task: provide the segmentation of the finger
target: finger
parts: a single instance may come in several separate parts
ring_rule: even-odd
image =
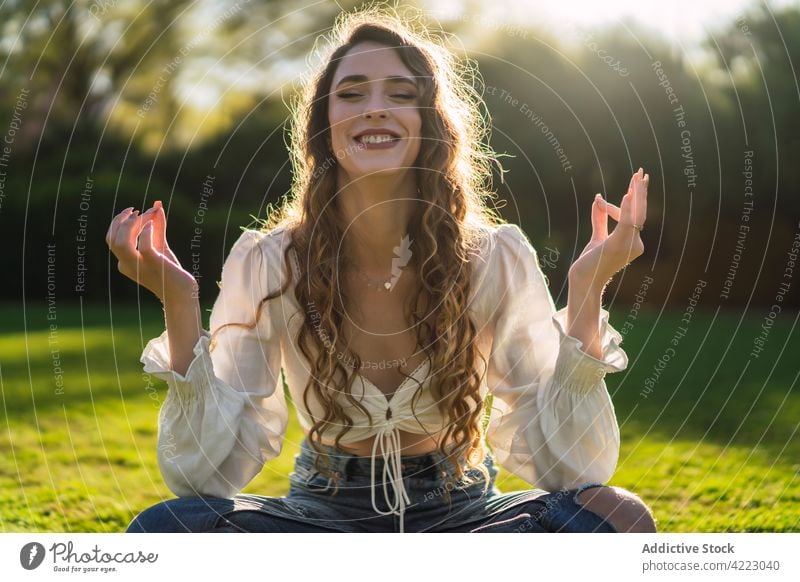
[[[135,245],[137,237],[141,227],[141,218],[137,209],[123,219],[119,225],[117,231],[115,244],[117,248],[117,255],[121,253],[128,257],[137,256]]]
[[[631,177],[628,188],[626,193],[632,193],[635,181],[636,173],[633,173]]]
[[[154,208],[153,225],[154,245],[160,252],[165,254],[166,240],[166,218],[160,201],[156,201]]]
[[[631,224],[635,222],[633,213],[632,212],[634,200],[636,196],[640,177],[638,172],[633,175],[633,183],[631,191],[623,197],[620,206],[619,223],[627,224]]]
[[[124,225],[136,216],[136,211],[126,210],[126,211],[117,216],[112,223],[112,228],[110,245],[113,250],[118,248],[124,244],[124,239],[120,235]]]
[[[599,196],[597,199],[604,208],[608,215],[618,223],[620,219],[621,208],[609,202],[603,198]]]
[[[108,230],[105,238],[107,245],[111,246],[111,245],[115,239],[116,231],[120,222],[129,215],[130,211],[132,211],[134,207],[128,207],[115,216],[112,220]]]
[[[608,236],[608,222],[607,213],[604,206],[601,201],[601,197],[598,193],[595,198],[592,209],[592,240],[604,241]]]
[[[632,218],[634,223],[643,225],[646,218],[647,200],[647,191],[649,184],[649,175],[645,175],[636,183],[635,190],[633,197]]]
[[[160,254],[154,246],[153,235],[153,221],[149,219],[140,232],[138,239],[138,247],[139,251],[143,257],[152,257],[157,256]]]
[[[635,186],[637,180],[641,179],[643,171],[641,167],[632,175],[632,177],[629,186],[628,193],[632,193]]]
[[[166,237],[166,219],[161,201],[156,201],[153,216],[153,229],[154,247],[162,254],[174,263],[179,264],[178,260],[169,247]]]

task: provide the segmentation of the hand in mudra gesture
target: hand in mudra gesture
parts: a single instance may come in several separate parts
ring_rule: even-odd
[[[186,297],[197,292],[197,282],[191,274],[182,268],[179,261],[169,247],[166,238],[166,218],[160,201],[156,201],[152,207],[142,214],[130,207],[115,216],[107,232],[105,241],[118,260],[118,268],[121,273],[152,292],[163,302],[173,298]]]
[[[573,280],[577,279],[589,285],[604,286],[616,273],[642,254],[644,250],[640,229],[635,226],[643,227],[646,219],[647,199],[647,190],[649,183],[649,177],[641,168],[632,176],[627,193],[622,198],[621,205],[617,206],[604,200],[600,195],[596,196],[592,208],[592,236],[590,241],[569,269],[569,277]],[[612,233],[608,234],[608,216],[618,222]]]

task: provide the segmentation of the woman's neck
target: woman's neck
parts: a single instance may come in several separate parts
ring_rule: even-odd
[[[340,186],[337,196],[337,207],[341,215],[346,233],[341,251],[360,269],[368,274],[381,276],[391,271],[394,248],[400,245],[407,232],[411,215],[417,202],[417,189],[412,175],[404,179],[371,177]]]

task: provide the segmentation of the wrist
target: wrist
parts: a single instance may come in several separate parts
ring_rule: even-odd
[[[609,280],[609,279],[599,276],[595,273],[590,273],[586,274],[577,272],[571,270],[568,274],[568,279],[569,289],[578,292],[583,295],[590,294],[602,295],[602,293]]]
[[[201,310],[199,300],[190,296],[178,297],[180,296],[173,296],[163,302],[163,307],[165,322],[167,329],[177,330],[181,333],[198,332],[202,329],[202,325]]]
[[[190,312],[199,311],[199,299],[196,293],[190,290],[183,293],[175,293],[161,297],[162,306],[165,311],[178,312]]]
[[[180,306],[189,307],[194,303],[199,303],[199,285],[193,277],[191,280],[182,281],[178,288],[164,289],[164,293],[159,298],[165,307],[168,305],[178,307]]]

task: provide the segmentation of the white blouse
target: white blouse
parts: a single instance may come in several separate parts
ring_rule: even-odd
[[[472,293],[468,309],[479,331],[477,347],[488,361],[488,370],[478,361],[479,373],[487,372],[480,395],[494,394],[486,437],[498,464],[533,486],[550,491],[610,480],[619,455],[619,427],[604,380],[605,373],[623,371],[629,362],[619,332],[608,323],[609,311],[601,309],[600,325],[602,361],[580,350],[583,342],[566,334],[566,307],[557,312],[534,248],[517,225],[505,224],[491,230],[474,267]],[[183,376],[171,370],[167,331],[148,342],[141,357],[145,371],[167,382],[169,389],[159,414],[158,463],[166,484],[177,496],[202,495],[232,498],[258,474],[265,462],[280,455],[289,415],[280,376],[282,367],[302,427],[307,434],[312,425],[302,394],[310,375],[308,363],[293,342],[303,318],[291,285],[281,297],[267,302],[258,325],[251,331],[232,325],[217,333],[215,350],[209,353],[210,333],[204,330],[193,350],[195,357]],[[409,501],[402,482],[399,430],[415,433],[438,432],[446,425],[429,390],[424,389],[413,415],[410,405],[419,383],[428,384],[430,363],[426,360],[389,397],[357,371],[351,392],[371,412],[373,423],[339,392],[336,396],[355,422],[341,443],[347,444],[374,436],[371,496],[375,510],[375,460],[379,442],[384,456],[383,493],[392,514],[399,515],[402,532],[404,510]],[[211,331],[228,322],[253,323],[260,299],[280,288],[285,279],[283,252],[290,239],[285,227],[267,233],[246,229],[234,245],[223,266],[220,290],[209,318]],[[323,407],[309,394],[310,410],[320,419]],[[340,427],[330,426],[322,433],[332,441]],[[296,282],[299,265],[292,254]],[[387,484],[393,489],[394,499],[389,499]]]

